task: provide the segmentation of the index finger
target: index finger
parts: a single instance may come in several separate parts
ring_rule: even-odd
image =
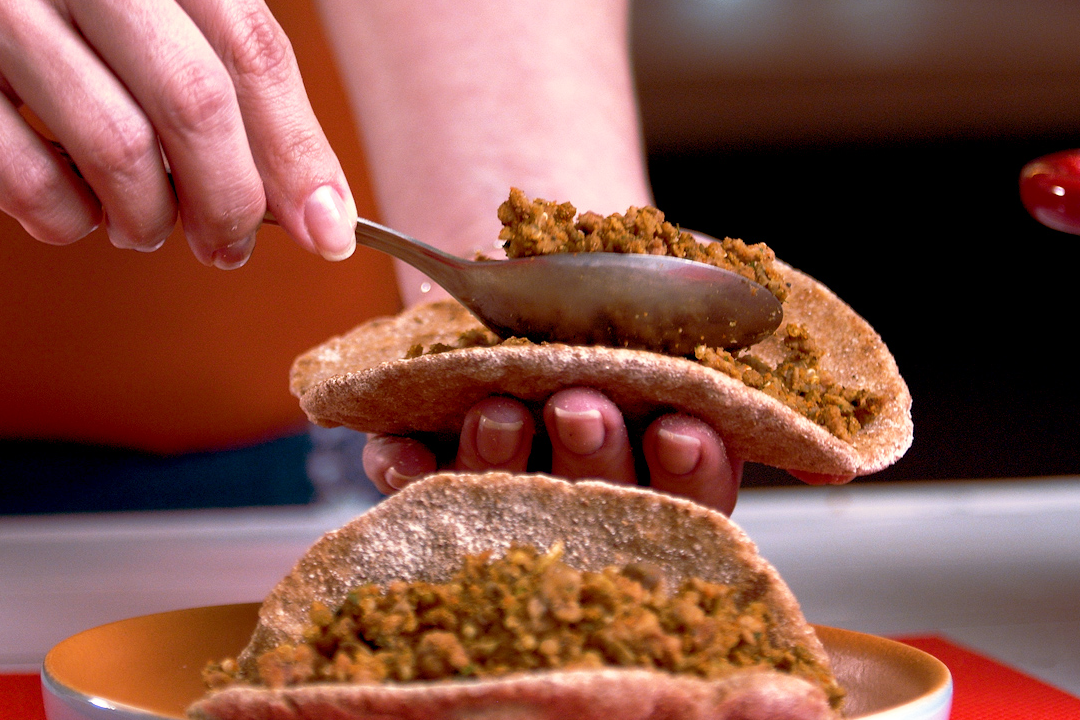
[[[171,167],[183,228],[196,255],[206,264],[235,265],[246,257],[266,207],[262,184],[248,145],[244,124],[231,79],[220,59],[195,23],[173,0],[144,0],[135,4],[118,0],[100,0],[95,3],[71,3],[71,12],[81,32],[129,91],[151,123]]]
[[[215,0],[180,0],[221,58],[234,84],[253,156],[264,183],[268,207],[288,233],[303,246],[329,259],[347,258],[355,248],[354,224],[358,209],[337,156],[331,148],[310,104],[290,42],[262,0],[235,0],[226,3]]]

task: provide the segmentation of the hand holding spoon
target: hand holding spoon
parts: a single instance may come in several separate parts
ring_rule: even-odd
[[[736,348],[750,346],[773,334],[783,319],[782,305],[768,289],[734,272],[706,264],[666,256],[614,253],[576,253],[490,261],[469,261],[453,256],[380,224],[359,217],[355,232],[358,243],[394,256],[424,272],[501,338],[523,337],[535,342],[556,342],[647,349],[674,355],[691,355],[698,345],[720,348]],[[264,222],[278,224],[272,213],[265,213]],[[66,155],[63,146],[53,142],[58,151]]]

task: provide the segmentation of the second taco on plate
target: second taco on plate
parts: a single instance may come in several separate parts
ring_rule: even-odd
[[[658,720],[662,718],[836,718],[843,699],[824,649],[783,580],[738,527],[718,512],[650,490],[589,481],[574,483],[539,475],[447,473],[419,481],[317,542],[264,601],[252,640],[237,659],[209,666],[206,675],[213,690],[188,711],[193,720],[336,718],[343,720],[477,718],[576,718],[580,720]]]

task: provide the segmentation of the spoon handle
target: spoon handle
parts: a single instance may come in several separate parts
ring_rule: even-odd
[[[466,283],[460,272],[468,267],[468,262],[444,252],[385,226],[359,217],[355,232],[357,240],[360,244],[391,255],[411,265],[430,277],[439,285],[456,297]]]
[[[393,256],[418,269],[456,298],[470,284],[462,272],[469,266],[467,261],[442,251],[388,227],[360,217],[357,222],[355,232],[357,243]],[[266,223],[281,226],[272,213],[267,212],[262,220]]]

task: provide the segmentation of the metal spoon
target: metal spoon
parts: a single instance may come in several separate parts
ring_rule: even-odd
[[[766,288],[731,271],[674,257],[615,253],[576,253],[490,261],[467,261],[434,248],[397,231],[361,218],[355,228],[358,243],[395,256],[423,272],[471,311],[486,326],[501,337],[522,336],[534,342],[557,342],[647,349],[677,355],[691,355],[697,345],[731,348],[749,346],[773,334],[783,318],[781,304]]]

